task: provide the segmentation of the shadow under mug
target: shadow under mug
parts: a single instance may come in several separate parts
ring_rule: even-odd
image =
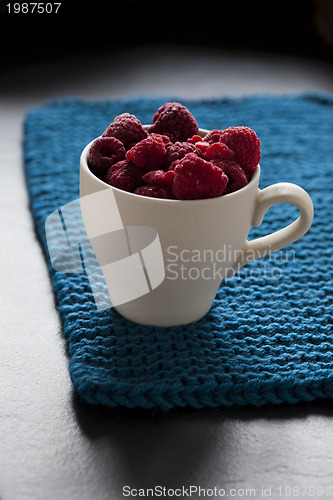
[[[80,163],[80,189],[81,211],[87,234],[104,274],[112,304],[122,316],[139,324],[167,327],[192,323],[203,317],[210,309],[223,279],[229,278],[245,264],[274,252],[294,242],[305,234],[311,226],[313,218],[313,206],[310,196],[298,185],[282,182],[259,190],[260,165],[255,171],[248,185],[237,191],[220,197],[196,200],[173,200],[145,197],[114,188],[96,177],[88,168],[86,159],[91,143],[82,152]],[[248,241],[247,237],[252,226],[260,226],[265,213],[273,204],[286,203],[296,206],[301,215],[291,224],[269,235]],[[102,223],[112,218],[117,221],[113,227],[126,233],[126,255],[134,258],[116,262],[118,278],[115,282],[115,265],[107,266],[108,255],[112,250],[108,239],[101,240],[96,246],[96,235],[108,232],[110,225]],[[130,296],[129,291],[137,289],[139,276],[146,281],[146,288],[132,300],[125,300]],[[137,228],[145,236],[139,244],[131,245],[131,234]],[[141,267],[141,274],[126,274],[136,255],[136,265]],[[81,201],[102,190],[104,194],[95,205],[93,196],[88,204]],[[150,234],[153,244],[142,250],[147,233],[147,227],[154,230]],[[191,275],[184,274],[184,261],[191,270]],[[204,136],[208,131],[200,128],[200,135]],[[119,278],[119,272],[123,272],[124,279]],[[118,296],[125,298],[119,301]],[[109,259],[114,261],[114,255]]]

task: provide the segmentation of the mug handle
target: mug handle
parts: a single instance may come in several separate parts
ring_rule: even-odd
[[[248,263],[252,261],[265,256],[282,248],[291,244],[303,236],[308,230],[312,224],[314,211],[312,201],[308,193],[299,186],[291,183],[278,183],[267,187],[262,190],[258,189],[258,192],[254,214],[252,222],[252,226],[257,226],[261,225],[265,214],[268,209],[275,204],[282,203],[288,203],[297,207],[300,211],[300,215],[297,219],[287,226],[271,234],[249,241],[247,240],[234,267],[235,272]]]

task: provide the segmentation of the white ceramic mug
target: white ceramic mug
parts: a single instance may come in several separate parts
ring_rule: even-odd
[[[107,230],[102,227],[96,232],[95,228],[111,216],[112,207],[116,207],[115,211],[116,229],[153,228],[148,249],[140,251],[140,245],[126,253],[132,258],[124,262],[123,269],[136,259],[136,266],[140,265],[147,287],[135,299],[116,303],[115,308],[122,316],[139,324],[167,327],[195,322],[204,316],[210,309],[222,280],[233,275],[239,268],[251,261],[276,251],[294,242],[305,234],[310,227],[313,219],[313,206],[310,196],[299,186],[289,183],[277,183],[262,190],[258,188],[260,169],[259,165],[248,185],[235,192],[216,198],[183,201],[153,198],[136,195],[110,186],[99,179],[89,170],[86,159],[91,143],[82,151],[80,166],[80,198],[89,199],[89,195],[103,191],[104,200],[95,205],[93,199],[81,209],[88,237],[102,267],[112,302],[112,295],[120,286],[120,296],[126,297],[127,290],[138,286],[139,274],[133,273],[132,279],[114,280],[114,265],[112,273],[107,266],[107,254],[113,252],[107,239],[94,245],[95,235]],[[300,215],[294,222],[280,230],[268,235],[251,241],[246,240],[251,228],[260,225],[268,208],[277,203],[288,203],[296,206],[300,211]],[[154,260],[153,253],[157,254],[160,247],[165,272],[161,275],[158,258]],[[146,232],[141,244],[142,248],[149,243]],[[200,135],[204,136],[209,131],[200,129]]]

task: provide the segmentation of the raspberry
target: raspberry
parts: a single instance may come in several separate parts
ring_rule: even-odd
[[[175,160],[177,161],[172,162],[170,165],[168,170],[170,171],[174,171],[179,162],[179,160]]]
[[[173,199],[175,198],[171,189],[171,185],[172,185],[175,174],[173,171],[155,170],[157,171],[151,171],[145,174],[141,179],[149,185],[145,186],[140,186],[134,193],[138,194],[145,196],[161,198],[168,199]]]
[[[136,116],[126,113],[117,116],[100,137],[93,142],[88,153],[87,162],[90,169],[97,177],[114,187],[144,196],[168,199],[190,200],[216,197],[234,192],[247,185],[251,175],[260,161],[260,141],[253,130],[245,126],[231,127],[225,130],[212,130],[201,138],[196,120],[186,107],[176,102],[168,102],[157,110],[153,117],[153,124],[147,133]]]
[[[221,140],[221,136],[223,132],[223,130],[212,129],[209,133],[204,136],[203,141],[207,142],[211,144],[215,143],[216,142],[220,142]]]
[[[202,142],[198,142],[195,144],[197,153],[199,156],[204,157],[204,155],[207,149],[210,145],[211,144],[205,141],[200,141]]]
[[[169,136],[155,133],[150,133],[149,136],[151,138],[159,139],[162,140],[165,145],[171,144],[170,138]]]
[[[170,143],[167,147],[167,151],[166,162],[167,166],[170,166],[174,161],[179,160],[185,156],[187,154],[191,152],[195,152],[197,147],[193,144],[186,142],[182,142],[178,141],[174,143]]]
[[[103,176],[110,167],[119,161],[125,158],[125,149],[122,143],[117,139],[113,137],[101,137],[94,140],[89,150],[87,158],[87,162],[88,166],[92,172],[98,176]]]
[[[129,150],[127,151],[126,156],[127,159],[132,161],[139,167],[148,170],[153,170],[157,169],[161,166],[166,155],[166,148],[163,140],[155,135],[156,136],[149,136],[145,139],[141,141]]]
[[[103,137],[114,137],[121,141],[127,149],[132,145],[142,140],[147,137],[147,131],[143,127],[140,121],[134,115],[127,113],[123,113],[115,118],[113,122],[107,127],[103,134]]]
[[[228,182],[228,178],[220,168],[201,158],[194,153],[190,153],[181,159],[175,169],[175,176],[172,188],[174,195],[179,199],[184,200],[208,198],[221,196]]]
[[[218,159],[229,159],[233,157],[234,155],[233,151],[231,149],[230,150],[226,144],[218,142],[215,142],[210,145],[206,150],[204,154],[204,158],[207,160]]]
[[[227,145],[234,153],[233,160],[240,165],[240,167],[244,170],[246,174],[252,174],[260,161],[261,154],[260,145],[260,141],[257,137],[255,131],[245,126],[240,126],[238,127],[229,127],[228,129],[224,130],[221,136],[221,141]]]
[[[109,168],[105,176],[105,182],[115,187],[126,191],[133,192],[138,186],[142,184],[142,169],[138,167],[133,163],[127,160],[123,160]]]
[[[181,104],[176,102],[168,102],[158,109],[158,110],[153,117],[154,124],[149,128],[149,132],[161,133],[171,135],[173,136],[173,141],[185,141],[189,138],[198,133],[198,126],[196,120],[187,108]]]
[[[191,138],[187,139],[187,142],[190,143],[194,144],[198,142],[201,142],[203,140],[201,136],[197,135],[193,135]]]
[[[156,171],[151,171],[145,174],[142,178],[142,180],[148,184],[156,186],[171,186],[172,183],[174,179],[175,173],[171,170],[166,172],[163,170],[154,170]]]
[[[244,171],[238,164],[233,161],[229,160],[212,160],[211,163],[216,166],[222,169],[225,174],[227,175],[228,179],[228,183],[223,193],[224,195],[238,190],[248,184],[248,180]]]
[[[153,185],[142,185],[137,188],[134,193],[143,196],[158,198],[169,199],[173,199],[175,198],[170,188],[171,187],[161,187]]]

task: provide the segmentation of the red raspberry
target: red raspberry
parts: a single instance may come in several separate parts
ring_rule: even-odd
[[[174,141],[185,141],[189,138],[198,133],[198,126],[196,120],[187,108],[181,104],[176,102],[168,102],[158,109],[158,110],[153,117],[154,124],[149,128],[149,132],[152,132],[172,135]]]
[[[142,169],[138,167],[133,163],[127,160],[123,160],[110,167],[105,176],[104,181],[112,186],[126,191],[133,192],[136,188],[142,184]]]
[[[154,170],[159,168],[162,164],[165,158],[166,154],[166,148],[163,140],[155,135],[156,136],[149,136],[145,139],[141,141],[129,150],[127,151],[126,156],[127,159],[132,161],[139,167],[148,170]]]
[[[189,153],[179,162],[175,169],[175,176],[172,188],[174,195],[179,199],[184,200],[208,198],[221,196],[226,186],[228,181],[227,177],[220,168],[201,158],[194,153]]]
[[[261,155],[260,142],[256,135],[255,131],[245,126],[241,126],[237,127],[229,127],[228,129],[224,130],[221,136],[221,141],[227,145],[234,153],[233,160],[240,165],[246,174],[252,174],[259,163]]]
[[[211,144],[205,141],[200,141],[202,142],[198,142],[195,144],[197,153],[199,156],[204,157],[204,155],[207,149],[210,145]]]
[[[197,142],[201,142],[203,140],[201,136],[197,135],[193,135],[191,138],[187,139],[188,144],[189,143],[196,144]]]
[[[103,134],[103,137],[115,137],[123,143],[126,149],[147,137],[147,131],[143,127],[140,121],[134,115],[127,113],[123,113],[115,118],[113,122],[106,129]]]
[[[150,138],[154,138],[162,140],[163,142],[166,146],[172,143],[169,136],[155,133],[150,133],[149,136]]]
[[[210,145],[206,150],[204,154],[204,158],[209,161],[209,160],[216,159],[229,159],[233,157],[234,153],[231,149],[230,150],[226,144],[218,142],[215,142]]]
[[[248,180],[244,171],[238,164],[233,161],[229,160],[212,160],[211,163],[216,166],[222,169],[225,174],[227,175],[228,179],[228,183],[223,193],[223,195],[236,191],[248,184]]]
[[[223,130],[212,129],[209,133],[204,136],[203,141],[207,142],[211,144],[222,141],[221,140],[221,136],[223,132]]]
[[[173,199],[175,198],[172,192],[170,187],[166,186],[167,187],[163,187],[154,185],[142,185],[137,188],[134,193],[143,196],[158,198],[169,199]]]
[[[175,174],[175,172],[171,170],[166,172],[163,170],[154,170],[156,171],[151,171],[145,174],[142,178],[142,180],[148,184],[156,186],[170,186],[173,182]]]
[[[182,142],[178,141],[174,143],[170,143],[167,147],[167,153],[166,160],[165,162],[167,166],[170,166],[174,161],[179,160],[185,156],[187,154],[191,152],[195,152],[197,147],[193,144],[186,142]]]
[[[93,173],[98,176],[103,176],[110,167],[119,161],[125,158],[125,149],[122,143],[117,139],[113,137],[102,137],[95,139],[90,148],[87,157],[87,162],[88,166]]]

